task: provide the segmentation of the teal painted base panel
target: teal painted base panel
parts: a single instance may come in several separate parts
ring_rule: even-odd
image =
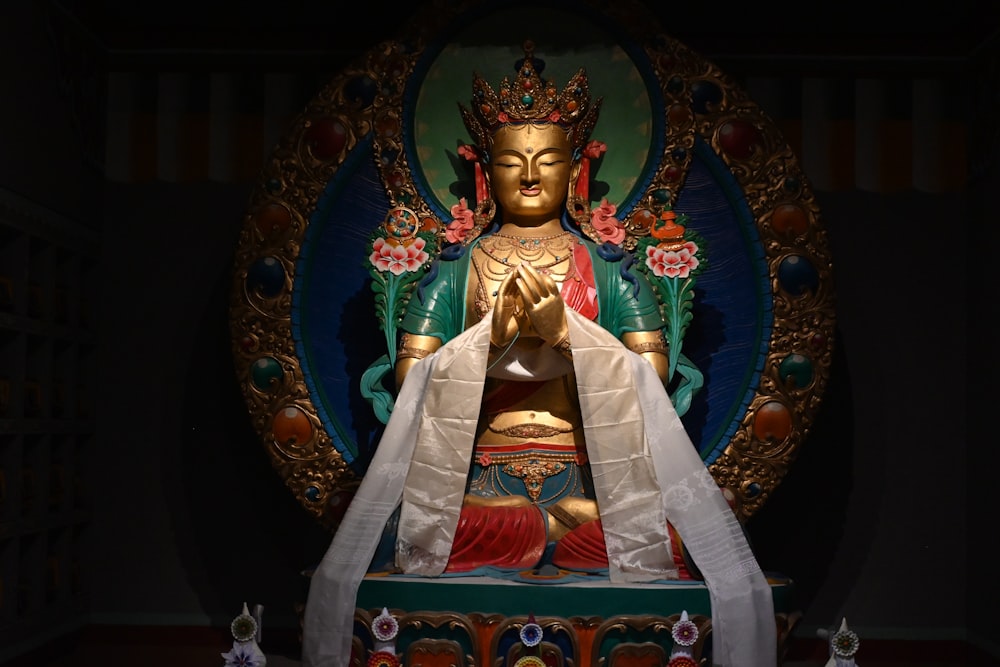
[[[606,581],[553,584],[533,584],[481,577],[448,577],[433,579],[393,576],[367,577],[360,586],[356,606],[365,609],[379,609],[384,608],[444,612],[498,614],[506,616],[532,614],[552,616],[607,616],[644,614],[667,615],[686,611],[690,614],[711,615],[708,590],[702,582],[685,582],[658,584],[612,584]],[[790,580],[771,581],[776,613],[794,612],[794,586]]]

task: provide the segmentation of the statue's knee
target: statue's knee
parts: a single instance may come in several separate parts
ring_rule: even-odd
[[[569,532],[582,525],[599,519],[598,507],[596,501],[578,496],[566,496],[556,503],[546,508],[549,533],[549,541],[559,541]]]

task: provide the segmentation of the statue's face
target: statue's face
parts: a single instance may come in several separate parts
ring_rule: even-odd
[[[494,136],[490,169],[491,183],[496,200],[503,209],[505,222],[541,223],[559,215],[566,199],[573,168],[570,142],[564,130],[553,124],[504,125]]]

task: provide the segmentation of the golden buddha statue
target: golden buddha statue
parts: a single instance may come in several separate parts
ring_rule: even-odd
[[[630,274],[606,211],[592,215],[587,194],[589,139],[601,105],[590,97],[586,73],[580,69],[561,91],[541,77],[541,63],[528,47],[513,82],[505,79],[497,92],[477,75],[471,109],[460,110],[475,144],[462,151],[476,168],[476,202],[471,209],[464,199],[453,208],[447,246],[405,308],[395,368],[398,396],[368,470],[311,582],[304,623],[304,663],[309,667],[341,665],[350,653],[352,605],[380,541],[393,540],[393,572],[407,576],[478,575],[549,568],[604,577],[614,585],[691,578],[695,564],[712,596],[715,658],[719,664],[772,665],[777,662],[772,594],[731,508],[690,441],[667,394],[668,352],[657,294],[641,273]]]
[[[475,81],[483,100],[462,113],[471,134],[483,144],[476,153],[489,157],[482,170],[479,209],[495,216],[496,231],[468,241],[466,261],[455,261],[456,269],[440,276],[427,288],[423,303],[412,303],[401,325],[404,332],[395,367],[398,387],[414,363],[435,351],[455,334],[441,324],[458,319],[467,328],[491,315],[490,348],[482,408],[476,432],[472,469],[449,571],[468,571],[484,565],[508,568],[537,567],[548,544],[557,542],[551,562],[559,568],[590,570],[608,567],[587,457],[566,315],[567,304],[590,319],[597,318],[606,302],[604,322],[628,348],[644,357],[665,382],[668,368],[662,321],[652,290],[643,279],[635,296],[631,285],[617,279],[599,299],[593,265],[606,265],[594,243],[564,223],[564,217],[580,218],[577,185],[581,172],[581,155],[601,102],[591,102],[582,71],[558,97],[542,80],[530,51],[520,66],[517,79],[494,96],[487,83]],[[676,561],[684,578],[689,576],[676,540]],[[526,91],[545,91],[546,99],[535,101]]]

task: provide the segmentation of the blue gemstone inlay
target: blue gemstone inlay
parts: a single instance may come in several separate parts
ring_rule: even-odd
[[[257,260],[248,270],[247,277],[247,287],[251,292],[258,291],[266,297],[274,297],[281,293],[285,285],[285,271],[283,266],[276,258],[268,256]]]
[[[810,292],[815,292],[819,285],[819,276],[813,264],[806,258],[799,255],[790,255],[781,262],[778,269],[778,277],[781,287],[790,294],[798,296]]]

